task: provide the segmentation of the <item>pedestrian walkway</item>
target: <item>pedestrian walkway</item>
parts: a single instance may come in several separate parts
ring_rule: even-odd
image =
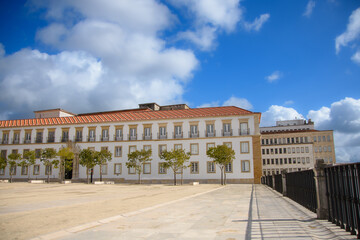
[[[243,239],[355,239],[355,237],[328,222],[316,220],[316,215],[263,185],[252,185],[229,185],[223,188],[194,196],[142,210],[87,224],[36,238],[37,239],[151,239],[224,239],[228,240]]]

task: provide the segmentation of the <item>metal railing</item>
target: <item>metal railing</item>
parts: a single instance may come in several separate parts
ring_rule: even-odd
[[[317,206],[316,191],[314,175],[314,170],[306,170],[304,171],[292,172],[286,174],[286,185],[287,197],[291,198],[291,199],[312,211],[316,213]]]
[[[226,131],[222,130],[222,136],[232,136],[233,134],[233,130],[231,129],[228,131]]]
[[[357,233],[357,238],[360,239],[360,190],[360,163],[353,164],[347,164],[335,166],[325,167],[326,190],[328,203],[328,220],[344,229],[354,235]]]
[[[282,174],[276,174],[278,175],[274,175],[275,185],[275,190],[279,192],[279,193],[283,193],[283,187],[282,178]]]

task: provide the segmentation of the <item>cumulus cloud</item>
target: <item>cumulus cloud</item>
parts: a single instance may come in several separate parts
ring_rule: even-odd
[[[245,29],[249,31],[259,31],[265,22],[267,22],[270,17],[270,14],[263,14],[259,16],[261,17],[256,18],[253,22],[249,23],[250,22],[244,22],[243,24]]]
[[[31,2],[35,7],[43,9],[50,24],[37,31],[37,40],[57,50],[58,54],[48,54],[37,50],[25,49],[5,57],[2,45],[0,48],[0,85],[2,90],[7,93],[1,96],[1,108],[4,113],[14,109],[14,113],[6,115],[13,118],[17,113],[32,109],[42,109],[60,107],[76,112],[109,110],[136,107],[138,103],[151,101],[155,101],[161,104],[167,104],[181,100],[185,85],[192,77],[193,72],[198,65],[198,61],[192,51],[167,46],[159,33],[168,29],[174,24],[175,17],[166,6],[154,0],[120,1],[106,0],[101,2],[96,0],[82,1],[44,1],[40,0]]]
[[[311,0],[307,3],[307,4],[306,8],[303,14],[303,16],[308,17],[310,17],[314,9],[316,4],[315,5],[315,1]]]
[[[178,34],[178,39],[183,39],[188,40],[192,42],[196,45],[203,51],[208,51],[213,50],[214,47],[215,49],[216,32],[216,28],[207,26],[204,27],[195,31],[188,31],[182,32]]]
[[[265,77],[265,79],[267,79],[269,83],[275,82],[276,81],[282,77],[283,76],[282,72],[278,71],[276,71],[274,72],[268,76]]]
[[[220,101],[214,101],[209,103],[205,103],[197,107],[209,107],[228,106],[234,106],[248,110],[250,110],[254,107],[253,106],[248,100],[244,98],[240,98],[233,96],[223,102],[222,105]]]
[[[287,120],[300,119],[304,119],[303,115],[297,112],[294,108],[290,108],[276,105],[271,105],[268,110],[262,114],[261,121],[261,126],[275,126],[276,122],[276,121]]]
[[[358,51],[353,55],[351,59],[355,62],[359,64],[360,64],[360,50]]]
[[[360,37],[360,8],[359,8],[352,12],[352,13],[349,18],[349,20],[346,31],[340,35],[336,37],[335,44],[336,49],[336,53],[339,53],[341,47],[345,47],[346,46],[351,42]]]

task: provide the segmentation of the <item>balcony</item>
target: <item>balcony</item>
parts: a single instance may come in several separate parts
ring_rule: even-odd
[[[50,143],[54,143],[55,141],[55,137],[48,137],[47,142]]]
[[[199,137],[199,133],[197,132],[195,133],[191,133],[189,130],[189,134],[190,138],[198,138]]]
[[[233,136],[233,132],[231,128],[229,131],[226,131],[222,130],[222,136]]]
[[[158,133],[158,139],[167,139],[167,133],[164,134]]]
[[[31,143],[31,138],[29,139],[24,139],[24,143]]]
[[[174,139],[179,139],[183,138],[183,132],[179,133],[174,133],[173,136]]]
[[[143,133],[143,140],[152,140],[152,133],[149,134],[151,135],[144,135]]]
[[[116,141],[122,141],[123,139],[123,135],[122,134],[120,135],[114,135],[115,142]]]
[[[208,137],[215,137],[216,135],[216,130],[213,131],[215,132],[209,132],[205,131],[205,136]]]
[[[76,142],[82,142],[83,141],[83,137],[81,136],[77,136],[79,137],[75,137],[74,140]]]
[[[8,139],[4,139],[0,142],[3,144],[8,144],[9,140],[8,142]]]
[[[68,142],[69,140],[69,138],[67,137],[62,137],[61,140],[61,142]]]
[[[106,136],[102,135],[100,137],[102,142],[103,141],[109,141],[109,136],[108,135]]]
[[[250,135],[250,129],[248,128],[246,129],[239,129],[239,135],[241,136],[246,135]]]
[[[42,137],[40,138],[36,138],[35,142],[38,143],[43,143],[43,138]]]
[[[14,139],[13,142],[13,144],[19,144],[20,140],[19,142],[19,139]]]
[[[131,141],[137,140],[137,134],[135,135],[128,135],[128,139]]]
[[[95,142],[96,140],[96,136],[92,136],[88,137],[88,142]]]

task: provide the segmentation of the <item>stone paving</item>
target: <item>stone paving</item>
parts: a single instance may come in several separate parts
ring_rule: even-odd
[[[315,220],[315,214],[284,197],[265,186],[264,185],[231,185],[204,193],[141,210],[120,215],[46,235],[40,236],[34,239],[156,239],[222,239],[226,240],[245,239],[355,239],[355,237],[336,226],[326,221]]]

